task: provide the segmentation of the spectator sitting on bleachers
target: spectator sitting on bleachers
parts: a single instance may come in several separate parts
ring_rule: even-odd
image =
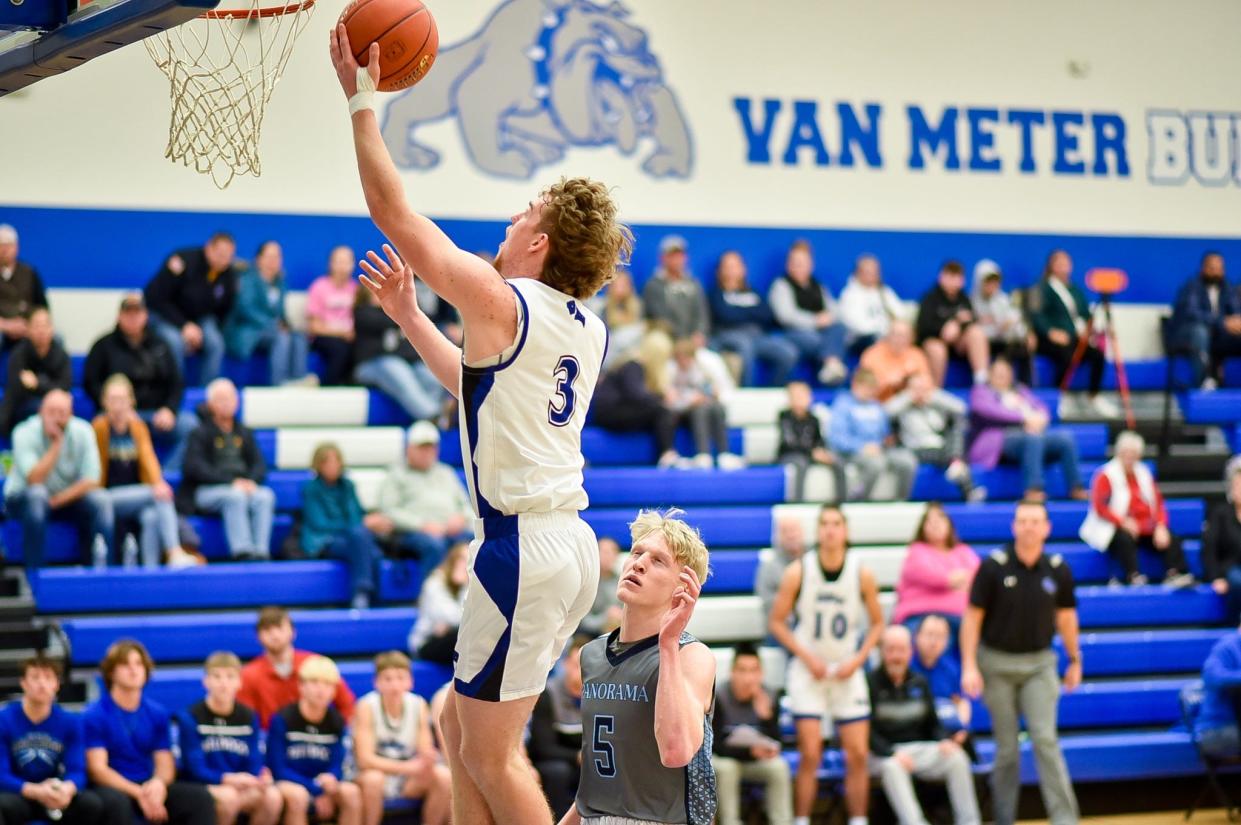
[[[21,698],[6,705],[0,712],[0,821],[7,825],[23,825],[55,819],[64,825],[91,825],[116,823],[114,810],[105,811],[102,798],[86,787],[85,754],[81,718],[59,706],[56,701],[61,682],[62,667],[58,661],[38,653],[20,663]],[[48,815],[51,810],[60,815]]]
[[[159,565],[161,550],[167,553],[167,565],[173,569],[201,564],[200,558],[187,552],[181,545],[173,490],[165,480],[147,426],[134,411],[133,387],[124,375],[117,374],[104,383],[102,412],[92,422],[98,450],[101,470],[101,483],[111,503],[115,525],[124,533],[137,527],[142,566],[151,570]]]
[[[914,452],[920,462],[944,469],[946,479],[958,486],[964,499],[969,502],[980,502],[986,499],[987,491],[985,487],[975,486],[969,464],[964,460],[967,420],[965,403],[955,396],[935,386],[928,375],[918,373],[911,376],[905,390],[887,401],[885,410],[894,423],[899,443]]]
[[[288,611],[280,607],[264,607],[258,614],[255,633],[264,652],[246,664],[241,671],[242,684],[236,700],[256,711],[262,728],[268,728],[272,715],[298,698],[298,671],[305,661],[317,654],[293,648],[296,632]],[[333,702],[346,721],[351,717],[354,704],[354,696],[348,685],[342,681],[337,684]]]
[[[337,246],[331,251],[328,261],[328,272],[314,280],[308,289],[305,313],[311,349],[321,356],[323,363],[323,383],[330,386],[344,384],[349,375],[354,331],[353,312],[358,284],[353,277],[355,258],[353,250],[346,246]]]
[[[362,825],[363,811],[361,792],[357,784],[343,779],[346,729],[346,720],[332,704],[333,693],[342,682],[338,668],[330,658],[315,655],[301,664],[298,676],[298,700],[282,708],[272,717],[267,743],[267,762],[285,805],[284,825],[306,825],[312,812],[315,820],[333,820],[339,825]]]
[[[960,683],[961,671],[955,636],[947,619],[937,614],[931,614],[922,619],[914,634],[915,652],[910,664],[911,669],[926,678],[939,709],[940,718],[951,735],[958,743],[970,749],[969,731],[973,707],[970,701],[961,695]]]
[[[316,447],[311,462],[312,478],[303,483],[301,490],[302,509],[301,546],[307,557],[337,559],[346,563],[350,583],[351,605],[352,609],[366,609],[377,596],[383,555],[367,525],[378,520],[364,514],[353,483],[344,473],[344,459],[339,447],[333,443],[323,443]]]
[[[412,420],[433,420],[440,411],[443,393],[441,385],[398,326],[376,302],[369,289],[362,289],[357,292],[354,310],[354,334],[352,354],[355,382],[374,387],[391,397]]]
[[[659,468],[674,467],[680,458],[674,447],[676,417],[667,404],[668,378],[667,365],[671,357],[671,342],[665,334],[651,334],[642,339],[637,353],[621,359],[602,374],[596,387],[590,411],[594,423],[607,430],[615,432],[650,432],[656,441]]]
[[[871,500],[879,477],[885,470],[896,477],[895,500],[901,501],[909,499],[917,467],[917,458],[910,450],[894,445],[887,415],[882,405],[876,400],[877,384],[874,374],[869,369],[859,368],[853,376],[850,392],[839,392],[833,403],[828,440],[829,448],[857,472],[859,479],[856,487],[840,498],[852,500]]]
[[[804,525],[800,517],[787,513],[776,518],[775,523],[774,546],[771,553],[761,561],[756,570],[754,592],[759,597],[764,623],[770,614],[782,579],[789,564],[802,558],[807,550]]]
[[[772,332],[774,318],[764,297],[748,284],[745,261],[737,251],[727,251],[720,257],[716,271],[716,284],[710,293],[713,333],[711,346],[715,351],[733,355],[740,369],[732,369],[733,378],[741,385],[754,386],[756,362],[763,361],[768,367],[768,385],[780,386],[785,384],[800,355],[797,347],[780,335]]]
[[[933,381],[930,365],[924,352],[913,344],[913,329],[909,321],[896,317],[891,322],[887,333],[863,352],[858,366],[870,370],[875,376],[879,386],[878,399],[884,401],[903,390],[914,375],[923,375]]]
[[[417,618],[409,633],[408,648],[418,659],[448,665],[453,663],[458,629],[461,621],[469,575],[468,544],[461,542],[450,548],[438,566],[424,579],[418,602]]]
[[[769,825],[790,825],[792,817],[791,777],[789,765],[782,756],[779,711],[776,701],[763,687],[763,667],[758,651],[752,644],[744,643],[735,646],[729,679],[717,687],[713,718],[712,763],[716,774],[719,825],[741,825],[741,785],[742,781],[762,784],[764,807]]]
[[[205,699],[175,714],[183,778],[205,785],[214,800],[217,825],[233,825],[240,813],[247,814],[249,825],[275,825],[280,817],[284,801],[264,765],[258,720],[252,709],[236,701],[241,684],[241,662],[232,652],[214,652],[205,661],[203,682],[206,693]]]
[[[97,409],[103,409],[103,390],[105,382],[114,375],[121,374],[128,378],[133,388],[138,416],[150,427],[153,440],[168,451],[163,465],[169,472],[181,470],[187,439],[199,422],[192,411],[181,410],[184,390],[183,366],[165,340],[151,329],[142,293],[130,292],[121,301],[116,327],[93,343],[85,363],[83,378],[84,389]]]
[[[169,256],[144,290],[145,301],[150,310],[152,329],[168,343],[181,370],[187,374],[185,356],[200,353],[198,384],[205,385],[219,376],[225,349],[222,329],[235,298],[236,286],[235,241],[229,233],[217,232],[201,247],[180,249]]]
[[[1032,305],[1029,309],[1029,317],[1037,337],[1038,352],[1052,360],[1055,366],[1054,385],[1060,385],[1074,356],[1080,338],[1085,335],[1091,310],[1084,292],[1071,281],[1073,259],[1063,250],[1055,250],[1048,255],[1041,283],[1030,291]],[[1088,407],[1094,414],[1104,418],[1116,418],[1119,414],[1117,407],[1100,394],[1106,358],[1096,339],[1086,343],[1081,363],[1089,369]],[[1070,405],[1067,393],[1060,402],[1066,409]]]
[[[1193,385],[1212,390],[1223,383],[1222,364],[1224,358],[1241,355],[1241,305],[1226,278],[1224,260],[1220,252],[1208,251],[1202,257],[1199,272],[1183,284],[1177,294],[1168,331],[1168,346],[1186,351],[1192,355]]]
[[[1202,533],[1201,556],[1204,579],[1210,582],[1215,592],[1225,596],[1226,611],[1225,622],[1236,626],[1241,619],[1241,463],[1234,458],[1229,464],[1226,488],[1226,501],[1219,503],[1212,510]]]
[[[16,229],[8,224],[0,224],[0,353],[4,352],[26,337],[28,315],[34,308],[48,306],[44,284],[34,267],[18,258],[19,248],[19,238]]]
[[[206,387],[206,402],[200,414],[202,421],[191,434],[187,446],[183,477],[177,493],[178,510],[186,513],[201,512],[221,514],[229,551],[233,560],[240,561],[270,558],[270,542],[275,504],[274,491],[262,484],[266,476],[266,465],[252,431],[237,420],[238,396],[236,388],[229,379],[219,378]]]
[[[900,299],[892,288],[883,283],[878,257],[870,254],[862,254],[855,261],[854,270],[841,293],[839,301],[839,311],[842,322],[847,330],[846,341],[850,353],[857,355],[887,335],[892,321],[903,316],[904,312]]]
[[[981,560],[969,545],[960,541],[954,524],[941,504],[934,502],[928,504],[904,559],[896,589],[897,599],[891,621],[905,625],[915,632],[927,616],[939,615],[949,622],[954,643],[967,605],[970,585]]]
[[[621,549],[618,542],[609,536],[601,536],[597,541],[599,552],[599,579],[595,601],[586,617],[580,622],[578,632],[593,636],[604,635],[619,626],[621,614],[621,604],[617,596],[621,564]]]
[[[673,412],[677,426],[687,422],[693,435],[696,452],[691,465],[700,468],[709,468],[713,466],[712,453],[713,446],[718,456],[716,461],[720,470],[738,470],[745,466],[745,460],[729,451],[727,419],[721,396],[732,388],[728,373],[716,374],[709,368],[712,362],[698,358],[700,352],[704,352],[693,338],[681,338],[674,343],[673,356],[668,365],[668,405]]]
[[[579,633],[571,638],[558,670],[548,678],[546,689],[539,696],[531,714],[527,750],[537,772],[554,818],[557,823],[574,804],[581,770],[582,740],[582,724],[581,701],[583,686],[580,658],[582,646],[592,640],[593,636]]]
[[[938,386],[943,386],[950,356],[964,357],[968,361],[975,385],[985,381],[990,352],[986,334],[977,321],[971,301],[964,288],[965,278],[963,266],[958,260],[948,260],[941,266],[936,284],[923,295],[919,307],[916,326],[917,341],[926,353],[933,379]]]
[[[926,680],[909,666],[913,653],[909,628],[897,624],[885,628],[880,644],[882,664],[868,675],[871,706],[870,748],[873,755],[872,774],[880,778],[888,801],[901,823],[926,822],[915,792],[912,779],[945,783],[957,825],[979,825],[981,820],[969,758],[958,742],[945,735],[930,687]]]
[[[1070,498],[1085,501],[1087,493],[1082,484],[1076,443],[1070,433],[1048,429],[1050,418],[1047,407],[1024,386],[1014,384],[1012,365],[1004,358],[996,358],[989,369],[988,383],[974,386],[970,396],[970,432],[967,452],[970,464],[986,470],[994,469],[1002,460],[1020,465],[1025,499],[1042,500],[1046,498],[1044,472],[1046,463],[1059,462]]]
[[[290,327],[286,314],[287,283],[283,267],[282,249],[279,243],[269,240],[260,245],[253,264],[239,276],[237,296],[225,323],[224,334],[227,353],[237,359],[248,360],[256,351],[268,354],[271,384],[277,386],[292,382],[317,384],[317,375],[308,381],[308,340],[304,334]]]
[[[1021,309],[1014,305],[1010,295],[1002,290],[1002,273],[997,263],[989,258],[977,262],[973,271],[971,301],[978,325],[988,339],[992,357],[1002,355],[1013,363],[1022,381],[1030,383],[1033,377],[1031,357],[1037,346],[1037,337],[1029,330]]]
[[[819,382],[825,385],[839,385],[849,375],[844,362],[846,329],[838,316],[830,292],[814,275],[814,263],[810,246],[807,241],[795,241],[787,253],[784,273],[773,281],[768,291],[768,301],[776,321],[784,331],[786,338],[796,346],[801,358],[811,360],[816,368]]]
[[[1205,660],[1202,671],[1203,699],[1195,725],[1195,732],[1204,753],[1215,759],[1234,759],[1241,756],[1241,734],[1238,729],[1238,697],[1241,693],[1241,632],[1231,632],[1216,642]]]
[[[1113,458],[1096,470],[1091,482],[1090,506],[1079,531],[1081,539],[1097,551],[1107,553],[1120,563],[1125,583],[1132,585],[1146,584],[1147,579],[1138,569],[1139,548],[1146,548],[1161,557],[1166,570],[1164,585],[1176,588],[1190,587],[1196,582],[1189,570],[1180,539],[1170,533],[1163,496],[1152,473],[1141,461],[1146,444],[1138,433],[1124,430],[1116,437]]]
[[[87,770],[92,785],[107,807],[123,813],[117,822],[131,822],[135,814],[139,814],[148,822],[175,825],[216,825],[213,799],[206,786],[197,782],[177,780],[175,763],[171,748],[170,714],[164,707],[144,696],[144,689],[155,666],[144,645],[130,638],[112,643],[99,666],[105,690],[86,710],[83,717]]]
[[[421,822],[427,825],[447,825],[451,816],[451,777],[448,767],[442,763],[432,737],[428,706],[425,700],[414,693],[410,659],[398,651],[389,651],[375,657],[374,690],[359,698],[352,730],[359,785],[362,795],[364,825],[379,825],[383,817],[385,799],[414,799],[422,801]]]
[[[606,288],[587,302],[588,306],[603,319],[608,329],[609,345],[604,361],[605,370],[637,350],[646,331],[646,322],[642,299],[636,292],[631,275],[628,270],[618,269]]]
[[[78,530],[79,556],[83,564],[91,564],[93,547],[100,538],[107,549],[107,558],[93,560],[104,564],[112,555],[114,520],[110,499],[100,487],[101,470],[95,434],[89,422],[72,415],[72,398],[66,391],[50,390],[44,397],[39,413],[18,425],[14,430],[12,465],[4,484],[5,503],[9,516],[21,522],[24,563],[28,572],[43,567],[48,521],[63,521],[73,524]]]
[[[390,467],[380,488],[377,511],[367,518],[368,527],[397,555],[416,558],[424,580],[438,564],[453,543],[471,540],[473,513],[469,495],[454,469],[438,460],[440,433],[431,422],[417,421],[408,429],[405,460]]]
[[[664,332],[673,339],[693,337],[701,347],[706,345],[710,324],[710,315],[706,295],[701,285],[687,266],[687,245],[684,238],[671,234],[660,241],[660,266],[644,286],[642,299],[647,318],[653,327]]]
[[[72,390],[72,370],[69,356],[55,336],[52,320],[48,309],[39,307],[31,312],[27,323],[28,337],[13,346],[7,365],[7,379],[0,411],[0,432],[8,436],[16,424],[36,413],[43,397],[51,389]]]
[[[820,420],[811,408],[813,398],[810,387],[803,382],[791,382],[787,386],[789,408],[781,411],[778,417],[779,442],[777,450],[777,461],[786,467],[786,474],[791,471],[793,476],[789,497],[789,501],[804,501],[806,476],[810,467],[816,465],[827,467],[834,477],[834,500],[843,500],[846,494],[846,481],[843,463],[828,449],[822,434]]]

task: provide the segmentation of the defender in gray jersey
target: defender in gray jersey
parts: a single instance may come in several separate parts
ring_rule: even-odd
[[[664,514],[642,511],[631,525],[632,547],[616,591],[623,608],[620,628],[586,645],[581,653],[583,738],[581,775],[575,807],[564,816],[560,825],[636,825],[640,823],[710,825],[715,815],[715,779],[711,761],[711,715],[714,696],[715,658],[708,648],[685,632],[707,573],[708,552],[697,531],[687,525],[675,510]]]
[[[883,630],[883,618],[874,577],[870,570],[848,557],[848,536],[846,518],[838,506],[830,504],[821,507],[818,520],[818,547],[787,566],[768,621],[769,632],[794,656],[788,670],[787,695],[795,721],[799,760],[794,789],[794,825],[807,825],[818,787],[818,770],[822,761],[823,717],[830,717],[839,736],[846,763],[845,793],[850,825],[865,825],[869,796],[869,694],[863,666]],[[792,615],[797,619],[792,629],[787,622]],[[863,637],[863,624],[869,624]]]

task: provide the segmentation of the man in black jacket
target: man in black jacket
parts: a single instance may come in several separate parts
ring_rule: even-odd
[[[219,378],[207,386],[207,402],[200,411],[202,422],[190,435],[186,449],[183,478],[177,492],[178,508],[183,512],[221,513],[230,553],[235,561],[270,557],[270,543],[275,503],[274,491],[262,484],[266,474],[266,466],[251,430],[236,420],[238,397],[236,388],[229,379]]]
[[[26,262],[18,260],[19,245],[18,232],[9,224],[0,224],[0,352],[6,351],[26,336],[28,316],[33,309],[48,306],[44,285],[36,270]]]
[[[103,385],[114,374],[124,374],[134,387],[136,410],[140,418],[151,427],[153,438],[167,453],[162,465],[167,472],[181,470],[187,438],[199,422],[192,412],[180,410],[184,388],[181,365],[166,341],[150,328],[142,292],[132,292],[123,297],[116,327],[93,344],[84,367],[83,386],[96,407],[102,408]]]
[[[28,337],[13,348],[7,366],[7,378],[3,400],[0,404],[0,431],[7,435],[21,421],[37,413],[43,397],[52,389],[72,390],[72,378],[70,357],[56,338],[50,314],[46,308],[40,307],[32,311],[28,320]]]
[[[974,383],[985,383],[990,359],[990,347],[985,331],[977,324],[971,301],[964,289],[965,281],[964,268],[958,260],[948,260],[940,269],[937,284],[925,293],[920,303],[916,326],[917,341],[926,353],[936,385],[943,387],[950,354],[966,358],[972,371]]]
[[[773,698],[762,686],[763,672],[758,650],[751,644],[743,643],[735,647],[729,681],[718,687],[713,721],[713,764],[717,778],[718,820],[721,825],[740,825],[740,787],[742,780],[764,783],[764,802],[769,825],[789,825],[792,821],[791,775],[789,765],[781,755],[778,709]]]
[[[211,237],[203,247],[178,250],[169,256],[145,289],[145,299],[152,313],[151,320],[156,333],[165,339],[183,368],[186,354],[201,353],[199,384],[206,384],[219,375],[224,352],[222,329],[235,297],[237,276],[234,260],[236,245],[231,235],[219,231]]]
[[[872,708],[870,738],[873,770],[880,777],[889,802],[901,823],[926,822],[915,793],[912,779],[946,783],[957,825],[978,825],[981,821],[968,757],[956,742],[944,736],[930,687],[925,678],[911,671],[912,642],[909,630],[901,625],[892,625],[884,630],[880,646],[883,664],[868,676]]]
[[[582,735],[582,718],[580,704],[583,684],[580,663],[581,648],[591,640],[590,636],[579,632],[571,640],[558,673],[548,680],[546,689],[539,697],[532,713],[527,752],[538,773],[550,806],[557,820],[571,808],[575,800],[581,767]]]

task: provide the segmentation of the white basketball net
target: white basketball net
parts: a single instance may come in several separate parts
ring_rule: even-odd
[[[248,7],[226,13],[215,11],[143,41],[156,64],[170,80],[171,120],[165,157],[210,176],[219,188],[226,188],[236,175],[261,175],[259,148],[261,128],[266,106],[290,56],[295,41],[310,19],[315,0],[300,0],[277,10],[263,9],[258,0],[251,0]]]

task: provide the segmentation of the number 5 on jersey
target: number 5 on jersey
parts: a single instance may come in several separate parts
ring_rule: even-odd
[[[554,395],[548,406],[548,420],[554,427],[565,427],[572,419],[577,401],[574,385],[581,371],[579,362],[573,356],[565,355],[560,358],[553,372],[555,383]]]
[[[603,778],[614,778],[616,774],[615,754],[612,743],[603,738],[603,734],[614,734],[614,717],[599,715],[594,718],[594,724],[592,749],[596,757],[593,761],[597,773]]]

